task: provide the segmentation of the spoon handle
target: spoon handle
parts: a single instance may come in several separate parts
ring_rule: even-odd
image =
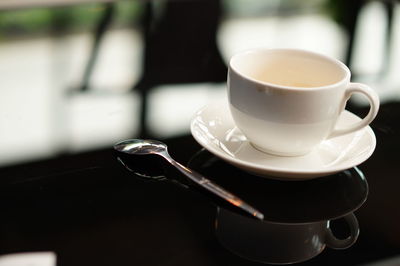
[[[184,166],[178,162],[172,159],[170,163],[178,169],[182,173],[189,178],[189,179],[210,192],[226,201],[243,210],[258,219],[263,220],[265,216],[259,211],[230,192],[206,178],[200,174]]]

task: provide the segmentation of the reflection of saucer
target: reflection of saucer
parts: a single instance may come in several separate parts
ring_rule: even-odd
[[[231,164],[244,170],[262,176],[273,176],[286,180],[301,180],[330,175],[351,168],[360,164],[370,157],[375,148],[376,142],[375,135],[370,127],[342,136],[326,140],[311,152],[305,156],[290,157],[276,156],[264,153],[257,150],[251,145],[243,134],[236,127],[230,114],[229,108],[225,102],[216,102],[205,107],[198,111],[191,122],[191,132],[196,141],[210,152]],[[338,127],[356,122],[361,119],[348,111],[344,111],[339,119]]]
[[[312,179],[299,182],[290,182],[264,178],[252,175],[233,166],[225,162],[204,149],[194,155],[190,161],[189,167],[203,174],[216,183],[220,185],[244,200],[256,208],[264,214],[264,220],[275,222],[290,223],[299,223],[329,220],[345,216],[345,215],[358,209],[366,200],[368,193],[368,184],[361,171],[357,168],[353,168],[346,170],[334,175],[323,178]]]

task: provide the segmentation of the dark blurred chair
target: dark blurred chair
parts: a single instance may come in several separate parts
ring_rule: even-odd
[[[333,9],[334,15],[336,19],[344,28],[347,32],[349,36],[349,40],[346,51],[345,60],[345,64],[351,67],[351,62],[354,50],[355,44],[355,40],[357,23],[359,18],[359,14],[366,3],[371,2],[364,0],[330,0],[330,5]],[[385,43],[386,44],[384,56],[384,63],[382,68],[379,74],[383,74],[387,69],[389,65],[390,57],[390,47],[392,39],[393,18],[394,14],[394,9],[396,4],[396,0],[381,0],[380,2],[383,4],[386,15],[386,23],[387,27]]]
[[[148,96],[150,91],[156,86],[166,84],[176,84],[210,82],[225,82],[227,70],[218,49],[216,39],[221,13],[221,6],[218,0],[202,0],[180,1],[172,0],[165,2],[159,13],[155,12],[154,7],[155,2],[148,1],[145,5],[145,14],[142,21],[144,36],[144,61],[143,74],[138,84],[133,87],[140,92],[142,102],[140,118],[141,137],[145,137],[149,135],[147,128]]]

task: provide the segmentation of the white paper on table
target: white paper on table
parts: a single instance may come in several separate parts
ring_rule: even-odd
[[[9,254],[1,256],[0,257],[0,266],[56,266],[56,254],[53,252],[31,252],[29,253],[21,253]]]

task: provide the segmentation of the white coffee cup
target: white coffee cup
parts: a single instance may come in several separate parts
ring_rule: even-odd
[[[228,75],[228,95],[230,110],[236,125],[249,140],[254,147],[261,151],[272,154],[284,156],[300,156],[308,153],[326,139],[354,132],[363,128],[370,124],[377,114],[379,107],[379,97],[371,88],[363,84],[350,82],[351,71],[342,63],[330,57],[309,51],[293,49],[254,49],[234,55],[230,60]],[[360,93],[366,96],[370,105],[369,113],[361,121],[343,128],[336,128],[335,125],[348,100],[353,93]]]

